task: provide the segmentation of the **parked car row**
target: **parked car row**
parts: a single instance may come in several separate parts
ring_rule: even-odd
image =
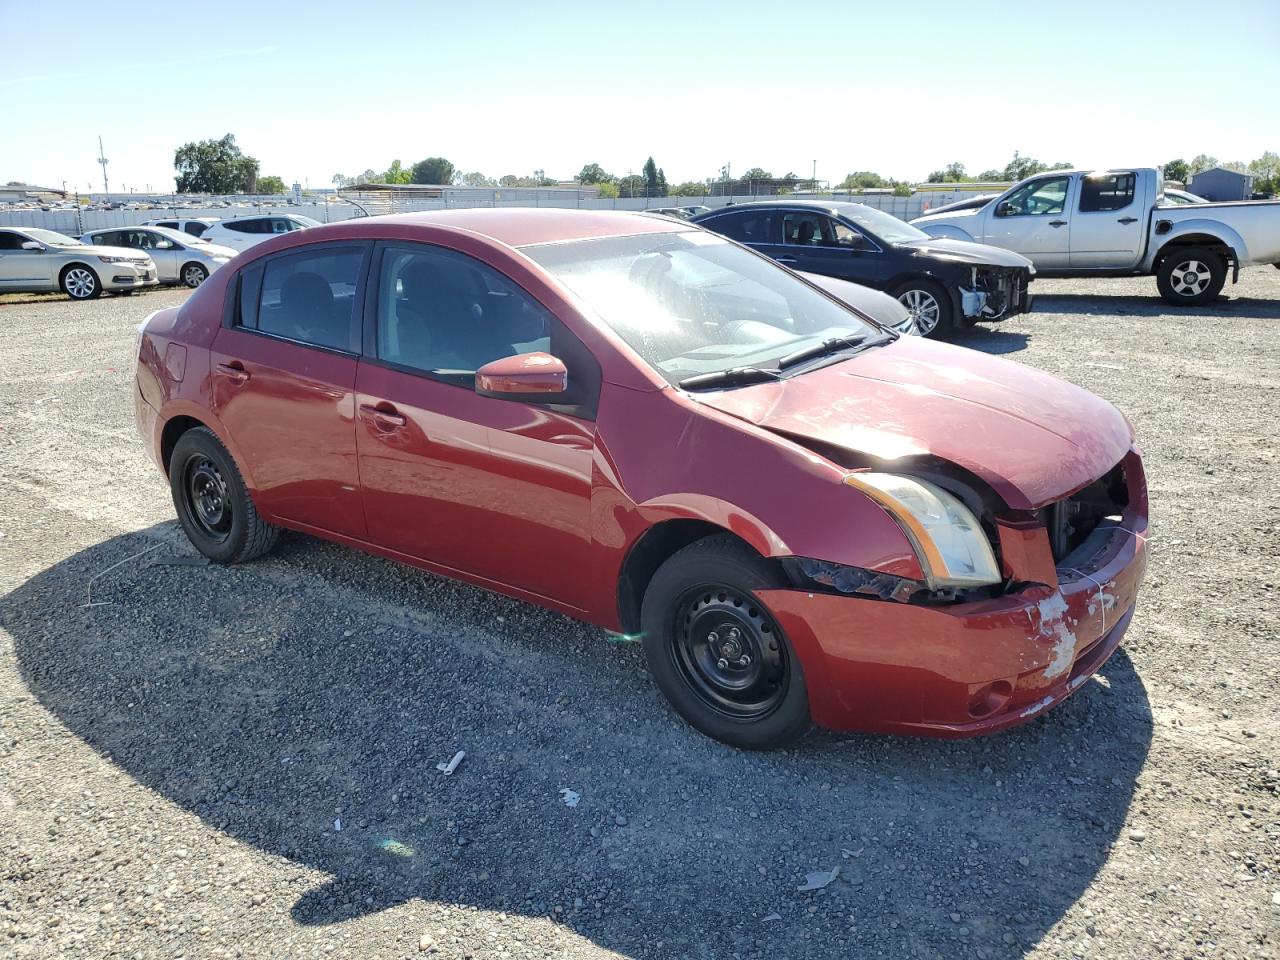
[[[732,209],[702,222],[743,242],[669,216],[559,209],[476,209],[369,218],[279,234],[237,256],[177,306],[154,312],[139,327],[134,404],[141,439],[169,483],[177,517],[194,547],[215,563],[246,562],[271,550],[282,529],[302,531],[545,606],[641,642],[654,681],[677,712],[705,734],[749,749],[786,745],[810,727],[968,737],[1025,723],[1077,691],[1117,648],[1130,620],[1146,563],[1147,485],[1131,425],[1113,406],[1081,389],[1013,362],[896,331],[923,311],[830,275],[843,260],[884,264],[871,278],[894,291],[901,276],[933,296],[940,320],[1026,309],[1030,264],[1019,256],[970,243],[940,243],[855,204],[767,203]]]
[[[223,220],[205,217],[149,220],[141,226],[97,229],[86,232],[78,240],[53,231],[24,227],[0,227],[0,292],[50,292],[61,290],[74,300],[92,299],[103,293],[123,294],[158,284],[181,284],[194,289],[237,254],[271,237],[320,225],[317,220],[293,214],[270,214]]]

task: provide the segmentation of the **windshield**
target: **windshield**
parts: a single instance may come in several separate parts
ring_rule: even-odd
[[[37,228],[24,228],[24,231],[30,238],[50,246],[81,246],[80,242],[70,237],[53,231]]]
[[[650,234],[527,246],[521,250],[559,279],[669,382],[676,384],[691,377],[741,367],[773,367],[782,358],[836,337],[877,337],[880,329],[773,263],[718,236],[701,231]]]
[[[887,242],[896,243],[907,243],[930,238],[927,234],[897,218],[878,209],[861,204],[852,204],[838,208],[840,216],[854,223]]]

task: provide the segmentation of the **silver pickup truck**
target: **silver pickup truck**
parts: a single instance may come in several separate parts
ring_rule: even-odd
[[[1280,267],[1280,201],[1253,201],[1161,206],[1163,179],[1157,169],[1133,167],[1098,171],[1054,171],[1030,177],[978,208],[918,217],[911,224],[932,236],[979,242],[1007,248],[1033,260],[1039,276],[1099,276],[1156,275],[1159,292],[1166,301],[1181,305],[1204,304],[1220,293],[1230,269],[1234,283],[1242,264],[1272,263]]]

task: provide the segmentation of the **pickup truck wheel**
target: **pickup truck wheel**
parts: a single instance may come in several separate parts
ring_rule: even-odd
[[[893,289],[892,295],[907,308],[915,323],[920,336],[934,338],[945,335],[953,327],[953,314],[951,298],[943,287],[934,281],[923,278],[914,278],[903,282]]]
[[[653,576],[642,602],[641,621],[646,658],[654,681],[673,707],[696,729],[713,738],[744,749],[767,749],[785,746],[803,736],[811,725],[806,687],[801,667],[783,631],[753,591],[779,585],[779,576],[768,563],[730,535],[716,535],[699,540],[672,555]]]
[[[1163,260],[1157,273],[1157,287],[1164,301],[1177,305],[1201,305],[1212,301],[1224,287],[1226,276],[1226,265],[1220,255],[1207,248],[1186,247],[1174,250]]]

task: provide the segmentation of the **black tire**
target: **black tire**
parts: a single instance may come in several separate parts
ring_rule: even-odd
[[[199,287],[208,276],[208,271],[203,265],[195,262],[190,262],[184,265],[179,272],[180,284],[193,289]]]
[[[1175,248],[1164,257],[1157,272],[1157,287],[1162,298],[1171,304],[1189,306],[1206,304],[1216,298],[1225,284],[1227,269],[1224,259],[1216,252],[1208,248],[1187,247]]]
[[[99,297],[102,292],[102,282],[94,269],[85,264],[73,263],[64,268],[59,279],[61,289],[73,300],[89,300]]]
[[[180,523],[188,537],[197,550],[214,562],[229,564],[252,560],[268,552],[276,543],[280,530],[260,518],[234,460],[212,431],[204,427],[196,427],[182,434],[175,445],[169,464],[171,492]]]
[[[925,337],[939,338],[947,335],[954,328],[954,312],[952,299],[949,293],[941,284],[927,278],[918,277],[906,280],[894,287],[890,294],[899,300],[915,317],[920,334]]]
[[[806,685],[801,666],[786,636],[753,591],[781,585],[772,566],[730,535],[716,535],[699,540],[672,555],[655,573],[643,598],[641,616],[644,649],[654,681],[677,712],[703,734],[736,747],[759,750],[787,746],[803,736],[811,726]]]

